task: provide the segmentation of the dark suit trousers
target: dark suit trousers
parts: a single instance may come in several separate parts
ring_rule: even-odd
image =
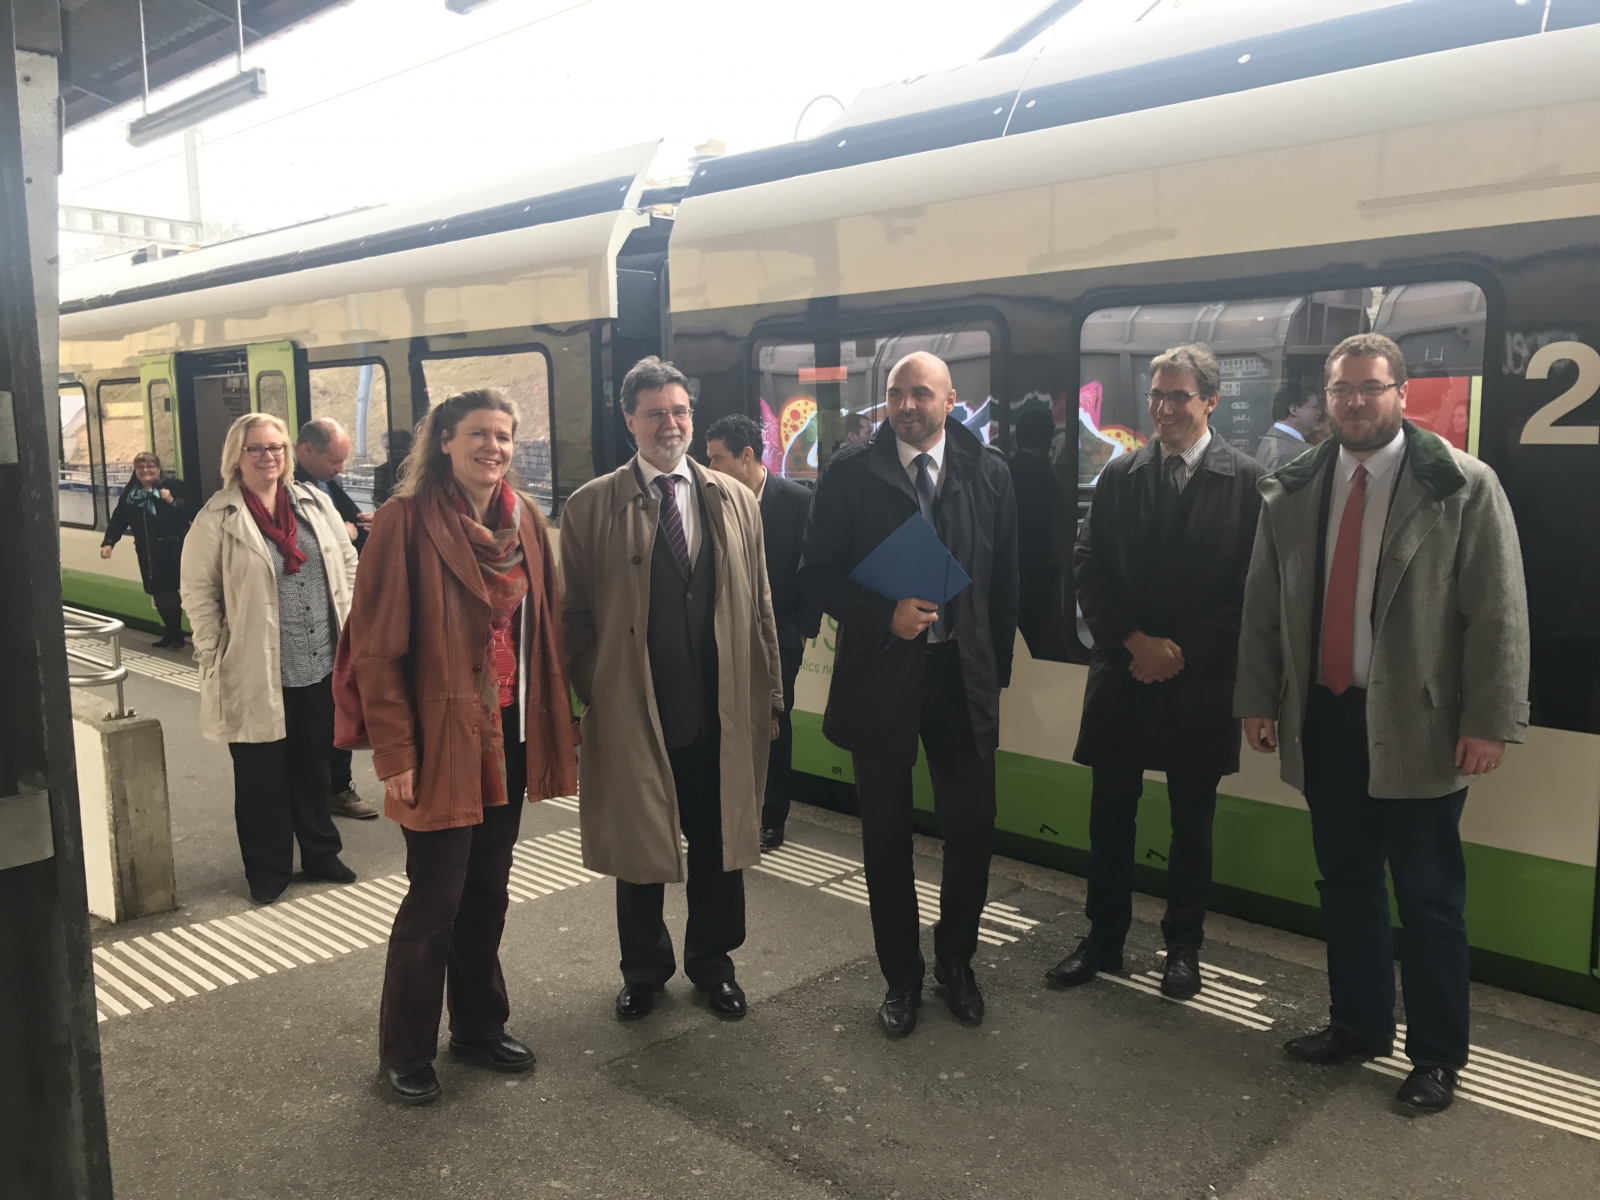
[[[932,781],[936,814],[945,840],[939,918],[933,934],[936,955],[961,965],[969,962],[977,947],[980,914],[986,900],[996,812],[995,757],[977,754],[957,649],[953,641],[929,646],[919,732]],[[926,968],[920,947],[919,911],[913,871],[912,768],[891,760],[859,753],[852,755],[859,801],[865,863],[875,944],[880,967],[890,988],[918,987]]]
[[[724,871],[721,820],[719,740],[715,733],[705,734],[685,748],[668,750],[677,795],[680,826],[688,842],[686,895],[688,916],[684,939],[684,970],[689,979],[702,990],[736,978],[731,954],[745,940],[745,909],[742,871]],[[677,971],[672,942],[663,917],[664,884],[633,884],[617,879],[617,915],[623,979],[628,983],[665,984]]]
[[[793,798],[792,745],[793,740],[791,714],[794,702],[795,684],[803,659],[803,648],[780,648],[784,710],[779,719],[779,737],[771,743],[761,827],[783,830]]]
[[[1458,828],[1467,789],[1432,799],[1378,799],[1368,793],[1369,767],[1364,691],[1352,688],[1339,698],[1320,685],[1311,689],[1304,732],[1305,781],[1326,931],[1332,1024],[1366,1038],[1385,1039],[1395,1034],[1393,936],[1385,873],[1387,863],[1405,937],[1401,975],[1408,1024],[1406,1050],[1414,1065],[1460,1068],[1468,1059],[1470,955],[1465,923],[1466,873]]]
[[[1132,885],[1138,804],[1144,789],[1143,769],[1136,764],[1128,767],[1093,767],[1090,821],[1091,862],[1086,910],[1091,926],[1090,937],[1097,945],[1115,954],[1120,952],[1132,920]],[[1219,776],[1169,772],[1167,778],[1172,830],[1168,861],[1168,902],[1161,929],[1165,943],[1200,948],[1212,877],[1213,825]]]
[[[388,949],[380,1012],[380,1060],[399,1070],[413,1069],[434,1061],[442,1004],[448,998],[451,1034],[470,1039],[503,1033],[510,1011],[498,953],[509,901],[507,885],[520,826],[526,785],[526,750],[518,735],[515,704],[503,710],[509,804],[484,808],[481,824],[433,831],[404,830],[409,888],[395,918]]]
[[[282,689],[286,737],[269,743],[229,743],[234,766],[236,827],[247,880],[252,890],[277,894],[287,885],[293,873],[295,842],[299,843],[302,866],[314,871],[331,863],[341,852],[342,842],[328,810],[330,792],[328,752],[332,745],[334,711],[330,676],[311,686]]]

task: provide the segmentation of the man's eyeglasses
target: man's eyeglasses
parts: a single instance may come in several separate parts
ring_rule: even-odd
[[[277,459],[283,458],[287,451],[287,445],[283,443],[278,443],[267,445],[248,445],[244,447],[245,452],[254,460],[259,461],[268,456]]]
[[[1169,404],[1175,407],[1181,407],[1201,394],[1183,390],[1163,391],[1152,388],[1146,396],[1151,405]]]
[[[1345,383],[1330,384],[1326,389],[1326,393],[1329,398],[1343,402],[1351,399],[1358,394],[1364,399],[1370,401],[1377,400],[1392,388],[1399,388],[1399,384],[1393,382],[1384,384],[1373,381],[1367,381],[1358,386]]]
[[[692,414],[692,410],[684,405],[670,409],[663,409],[643,411],[638,414],[640,418],[653,424],[660,425],[670,420],[675,423],[680,423],[688,420]]]

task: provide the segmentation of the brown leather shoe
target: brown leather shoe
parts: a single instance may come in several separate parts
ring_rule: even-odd
[[[352,787],[333,795],[330,800],[329,810],[331,815],[361,820],[376,819],[380,814],[377,808],[362,798]]]

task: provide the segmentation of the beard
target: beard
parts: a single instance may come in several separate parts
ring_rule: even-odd
[[[640,453],[645,460],[658,470],[669,473],[675,470],[685,456],[689,442],[688,437],[677,436],[670,438],[653,438],[646,442],[640,442]]]
[[[1403,411],[1397,406],[1373,425],[1366,435],[1358,438],[1346,433],[1336,420],[1330,422],[1334,440],[1343,448],[1356,453],[1376,450],[1388,444],[1400,429],[1403,421]]]

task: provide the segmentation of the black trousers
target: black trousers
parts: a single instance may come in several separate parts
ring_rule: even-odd
[[[353,780],[352,752],[334,746],[330,752],[329,759],[331,795],[337,795],[351,788]],[[525,774],[526,767],[524,763],[523,770]]]
[[[779,736],[771,743],[761,827],[783,830],[793,798],[792,749],[793,742],[791,714],[794,702],[795,684],[803,659],[803,648],[780,648],[784,710],[779,719]]]
[[[1138,805],[1144,789],[1143,769],[1137,765],[1126,767],[1093,767],[1090,824],[1091,860],[1086,911],[1091,926],[1090,937],[1101,949],[1119,955],[1132,920],[1132,885]],[[1172,832],[1168,858],[1168,903],[1161,930],[1166,943],[1199,949],[1203,941],[1203,929],[1212,877],[1213,825],[1219,776],[1168,772],[1167,780]]]
[[[996,812],[995,758],[977,753],[956,644],[949,642],[930,645],[919,730],[933,785],[935,810],[945,840],[939,918],[934,931],[934,949],[939,958],[965,965],[976,951],[980,915],[986,900]],[[866,872],[876,953],[889,988],[920,987],[926,969],[920,946],[919,911],[913,869],[912,768],[887,759],[859,753],[852,755],[859,801]]]
[[[684,939],[684,971],[691,981],[702,990],[736,979],[731,952],[742,945],[746,934],[742,871],[724,871],[721,826],[719,739],[713,731],[686,747],[668,750],[677,795],[680,826],[688,844],[686,893],[688,916]],[[624,982],[664,985],[677,970],[672,942],[663,918],[664,884],[633,884],[617,879],[617,919]]]
[[[1466,871],[1458,828],[1467,789],[1430,799],[1383,799],[1371,797],[1364,690],[1351,688],[1338,697],[1318,685],[1311,690],[1304,733],[1305,793],[1310,812],[1326,933],[1332,1024],[1367,1038],[1388,1039],[1395,1031],[1394,943],[1385,873],[1387,862],[1405,940],[1401,971],[1407,1021],[1406,1052],[1415,1065],[1460,1068],[1468,1059],[1470,955],[1465,923]]]
[[[181,604],[180,594],[177,590],[151,593],[151,599],[163,623],[165,633],[169,639],[181,640],[184,636],[182,628],[183,614]]]
[[[302,867],[313,872],[334,861],[343,845],[328,810],[330,794],[328,753],[332,746],[334,711],[330,676],[311,686],[282,689],[287,736],[271,743],[229,743],[234,766],[236,826],[247,880],[253,892],[277,894],[288,884],[293,873],[295,842],[299,842]]]
[[[519,832],[526,786],[526,753],[513,705],[502,710],[509,804],[484,809],[481,824],[434,831],[404,830],[409,888],[395,918],[388,948],[380,1012],[380,1060],[401,1071],[419,1068],[435,1059],[442,1003],[448,1001],[451,1034],[469,1040],[503,1033],[509,1016],[509,1002],[498,952],[509,902],[507,886]]]

